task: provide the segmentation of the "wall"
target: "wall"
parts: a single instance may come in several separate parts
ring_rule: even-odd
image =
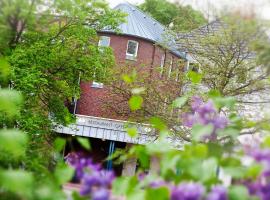
[[[142,66],[146,66],[145,69],[151,74],[153,78],[160,78],[160,72],[159,70],[161,62],[162,55],[166,55],[163,77],[167,78],[166,77],[168,73],[168,68],[171,57],[174,61],[173,68],[179,67],[176,62],[179,58],[167,51],[165,52],[160,46],[156,45],[149,41],[131,36],[128,36],[112,34],[106,33],[108,34],[101,34],[101,35],[110,37],[110,45],[113,50],[115,56],[116,64],[120,66],[130,65],[136,67]],[[105,85],[103,89],[90,87],[93,85],[89,82],[81,82],[81,89],[82,91],[80,99],[78,100],[76,113],[78,114],[99,117],[118,119],[123,119],[122,117],[105,107],[104,103],[101,100],[103,96],[105,96],[108,91],[107,87]],[[137,57],[136,61],[126,59],[126,51],[128,40],[134,40],[139,42]]]

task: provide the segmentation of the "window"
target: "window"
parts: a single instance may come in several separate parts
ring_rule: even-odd
[[[169,68],[168,74],[168,78],[170,78],[172,72],[173,64],[173,58],[171,58]]]
[[[98,46],[107,47],[111,46],[110,45],[110,37],[105,36],[101,36],[99,41]]]
[[[94,88],[103,88],[104,84],[103,86],[103,83],[93,81],[91,87]]]
[[[163,54],[161,58],[161,62],[160,67],[161,68],[160,71],[160,75],[162,76],[164,69],[165,59],[165,55]]]
[[[127,48],[126,53],[126,58],[129,59],[134,60],[137,56],[138,46],[138,42],[132,40],[128,40]]]
[[[200,68],[199,68],[198,64],[194,63],[190,63],[189,66],[189,70],[194,72],[199,73],[200,72]]]

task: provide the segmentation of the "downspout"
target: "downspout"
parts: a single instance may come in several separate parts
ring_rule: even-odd
[[[76,114],[77,104],[77,98],[74,98],[74,103],[75,103],[73,111],[74,116]],[[80,88],[80,75],[79,73],[78,84]]]

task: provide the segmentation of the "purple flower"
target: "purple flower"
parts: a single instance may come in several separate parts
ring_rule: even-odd
[[[261,162],[266,163],[270,165],[270,149],[264,149],[254,148],[250,150],[249,155],[251,155],[257,162]]]
[[[213,125],[213,130],[211,134],[206,137],[203,137],[202,140],[206,140],[215,141],[217,138],[217,133],[216,135],[217,130],[226,128],[227,124],[228,126],[228,121],[226,117],[219,114],[215,107],[213,102],[210,99],[208,102],[204,103],[202,99],[199,97],[195,96],[192,98],[192,102],[191,105],[193,113],[186,113],[182,114],[183,124],[183,125],[191,128],[192,126],[196,124],[205,125]]]
[[[149,186],[152,188],[157,188],[165,186],[168,186],[168,183],[163,180],[154,180],[156,181],[152,181]]]
[[[225,187],[220,185],[218,186],[214,186],[209,194],[208,193],[207,200],[228,200],[227,191]]]
[[[109,190],[113,181],[115,177],[113,172],[111,171],[106,171],[101,169],[100,165],[93,163],[92,159],[86,157],[79,153],[70,153],[66,158],[66,162],[75,168],[76,173],[76,177],[80,180],[81,184],[81,188],[80,193],[83,196],[88,196],[92,198],[90,199],[97,200],[108,200],[109,198]]]
[[[223,129],[228,125],[228,121],[226,117],[224,116],[216,116],[213,120],[212,122],[215,128],[218,129]]]
[[[106,189],[102,188],[102,189],[97,190],[93,192],[92,196],[92,200],[109,200],[109,196],[110,196],[108,189]]]
[[[191,106],[193,111],[197,110],[203,103],[203,101],[200,97],[196,96],[194,96],[193,95],[192,100]]]
[[[192,183],[181,183],[180,185],[176,186],[173,187],[171,191],[171,200],[201,200],[203,196],[204,192],[204,188],[201,184],[197,183],[194,183],[190,182]]]

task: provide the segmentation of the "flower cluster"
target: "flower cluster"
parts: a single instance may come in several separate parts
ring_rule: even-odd
[[[109,190],[114,179],[114,173],[111,171],[102,170],[100,166],[101,165],[94,164],[92,160],[89,158],[84,157],[81,153],[74,153],[74,152],[69,154],[66,158],[66,162],[75,168],[76,173],[75,176],[80,180],[81,186],[80,194],[83,196],[87,196],[91,197],[92,200],[109,200],[110,194]]]
[[[196,96],[192,97],[192,104],[191,102],[192,113],[185,113],[183,116],[183,125],[188,127],[192,127],[194,124],[207,125],[211,125],[213,126],[213,130],[208,139],[212,140],[216,140],[217,138],[217,133],[216,135],[217,130],[222,129],[223,129],[228,125],[228,121],[226,117],[221,115],[217,110],[211,100],[205,103],[200,97]]]
[[[253,147],[255,148],[250,148],[246,149],[246,153],[250,156],[257,162],[262,164],[263,165],[263,169],[261,173],[257,178],[255,181],[245,181],[244,183],[247,187],[249,191],[250,195],[256,196],[260,198],[262,200],[269,200],[270,198],[270,149],[262,149],[258,147]]]

